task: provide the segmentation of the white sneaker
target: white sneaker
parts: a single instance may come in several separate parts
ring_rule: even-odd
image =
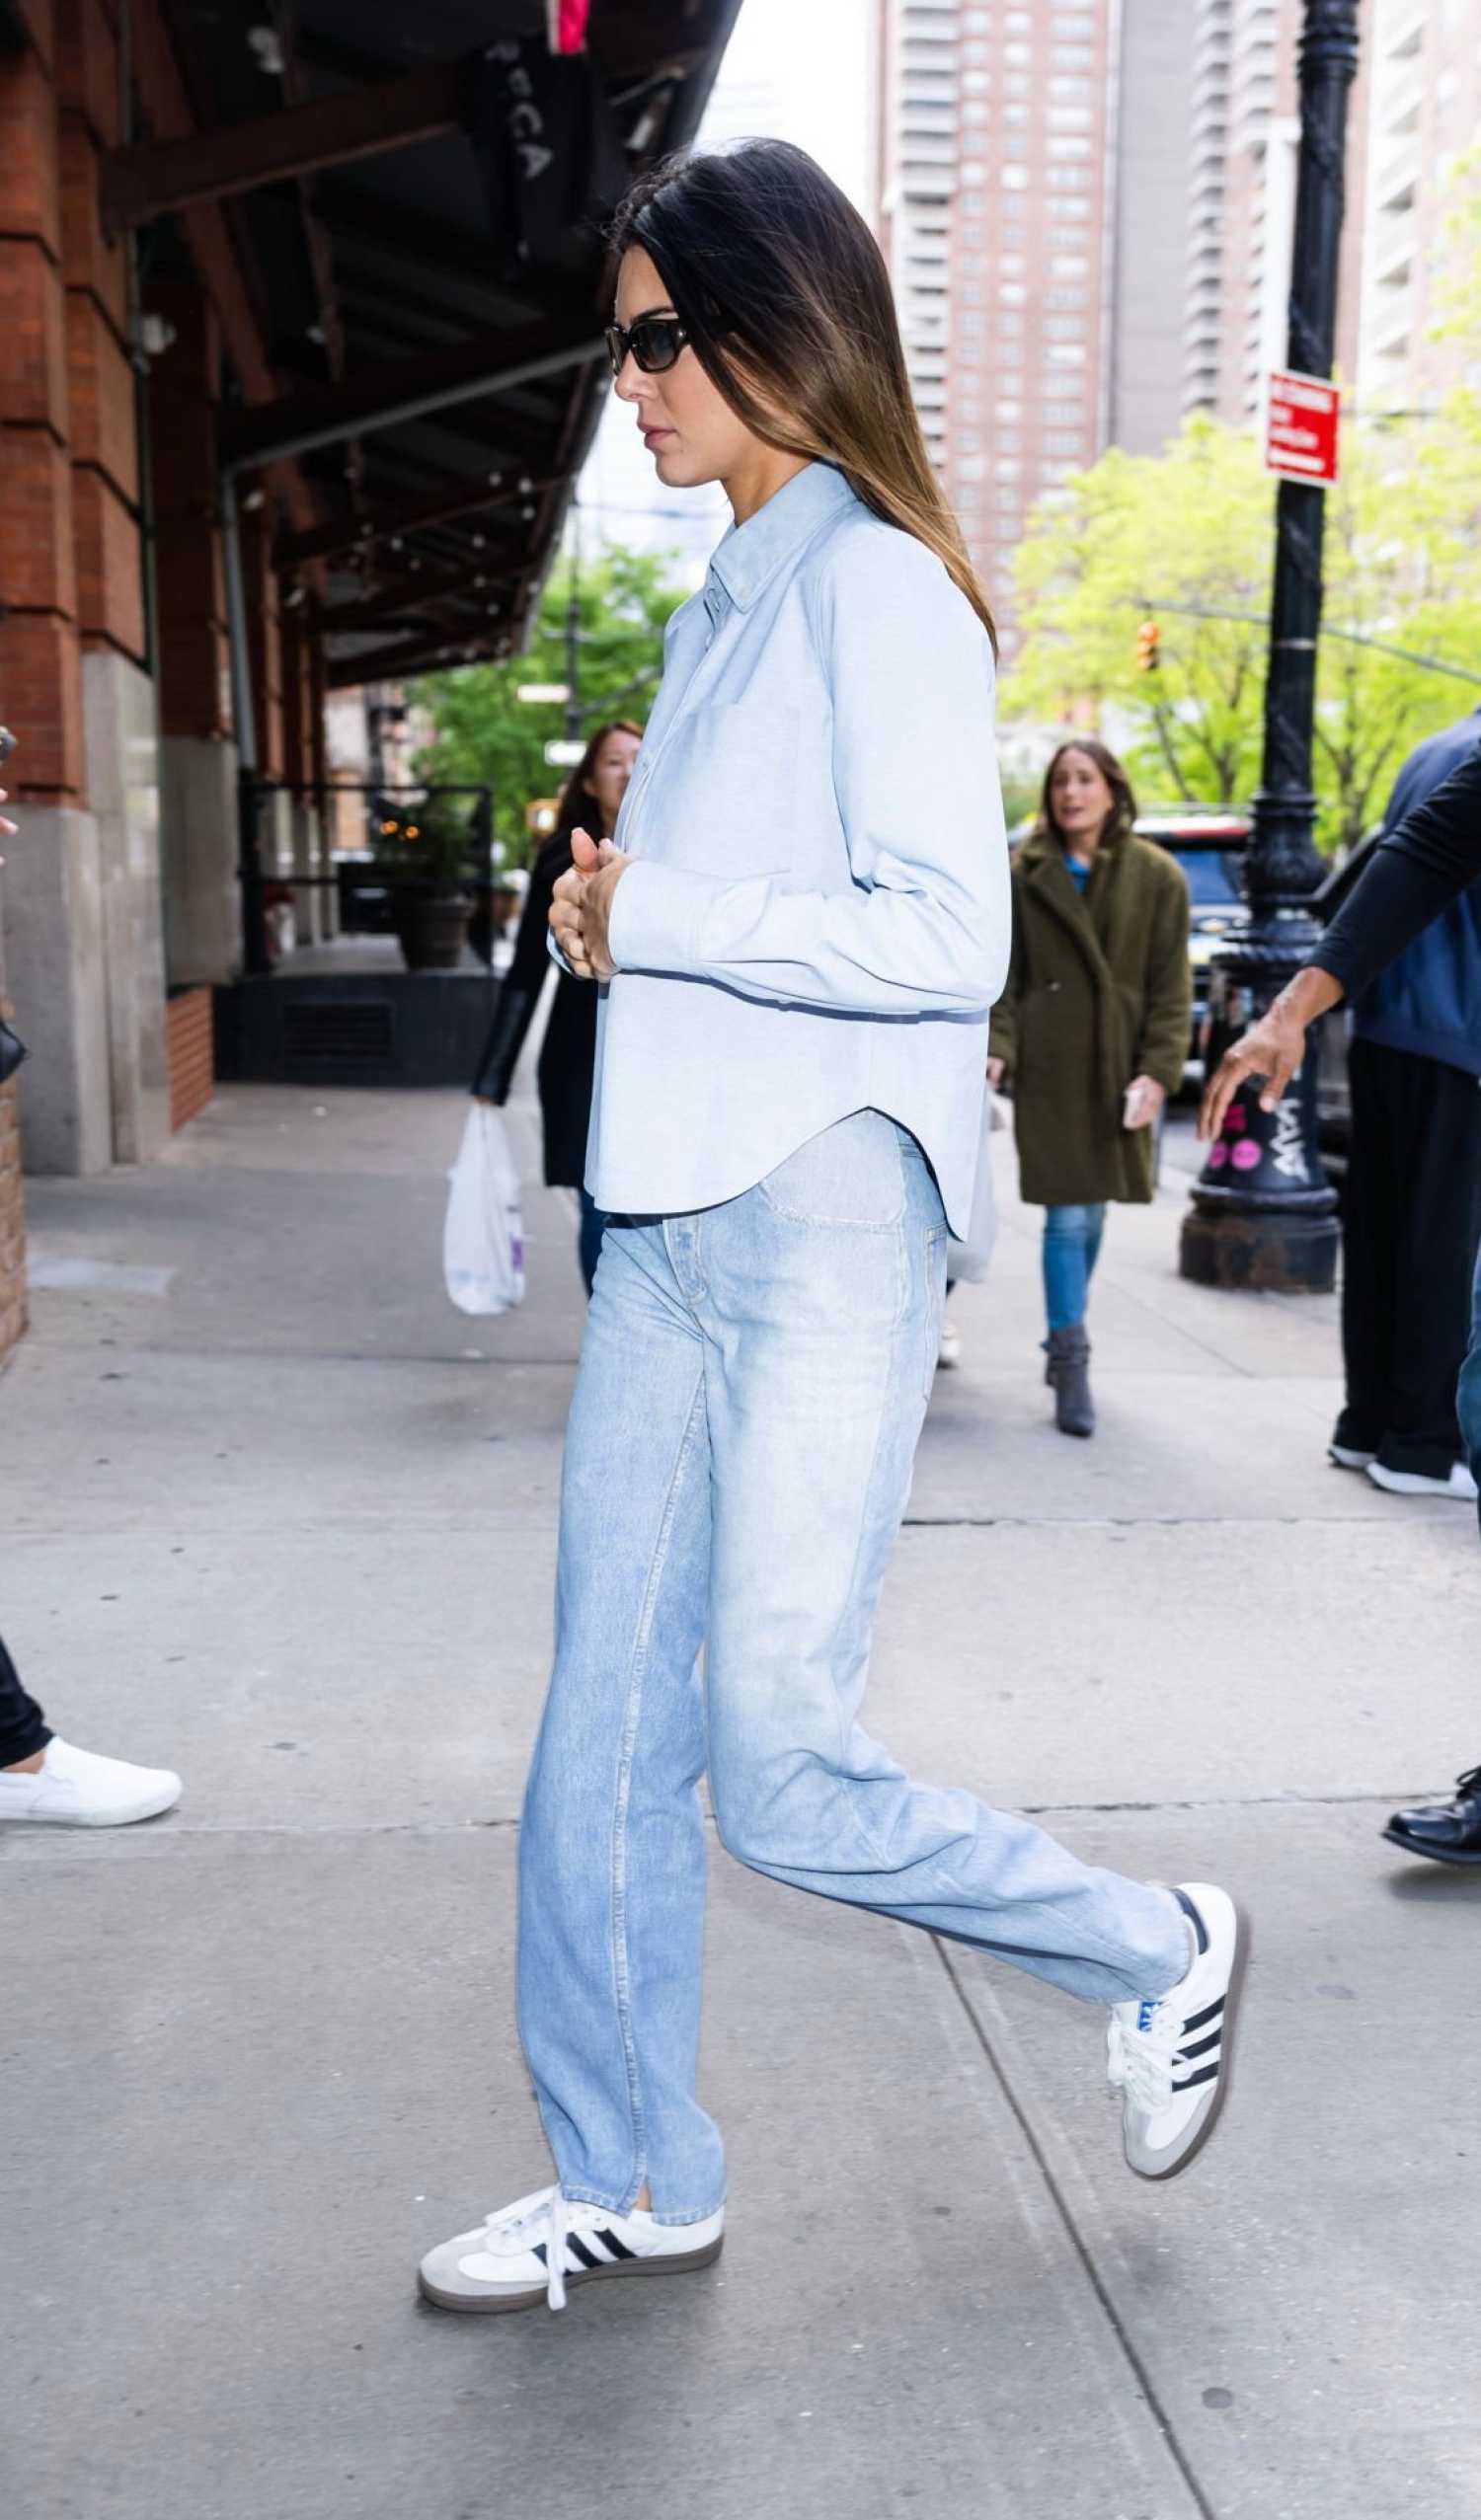
[[[1375,1452],[1355,1447],[1341,1445],[1334,1441],[1328,1445],[1328,1458],[1334,1465],[1347,1470],[1358,1471],[1366,1470],[1376,1458]]]
[[[1366,1475],[1373,1484],[1387,1492],[1406,1495],[1429,1495],[1475,1503],[1478,1495],[1477,1484],[1466,1464],[1456,1461],[1444,1479],[1393,1470],[1375,1458],[1366,1465]]]
[[[1191,1882],[1173,1888],[1193,1928],[1198,1951],[1185,1978],[1164,1996],[1114,2005],[1108,2037],[1108,2077],[1123,2093],[1123,2134],[1128,2165],[1143,2178],[1165,2178],[1186,2167],[1210,2134],[1226,2092],[1235,2013],[1243,1974],[1247,1936],[1233,1902],[1222,1888]]]
[[[624,2217],[585,2202],[566,2199],[557,2185],[533,2193],[491,2215],[485,2225],[434,2248],[422,2261],[419,2278],[422,2295],[435,2305],[460,2312],[491,2313],[519,2311],[545,2301],[553,2312],[565,2307],[567,2285],[598,2277],[664,2274],[704,2266],[718,2258],[723,2244],[724,2208],[699,2223],[662,2225],[647,2211],[635,2210]]]
[[[0,1819],[65,1826],[108,1827],[124,1825],[158,1815],[176,1805],[183,1791],[181,1778],[173,1772],[147,1768],[82,1750],[54,1736],[46,1745],[40,1770],[0,1772]]]
[[[943,1369],[953,1369],[959,1365],[961,1353],[961,1335],[959,1329],[948,1319],[943,1317],[938,1352],[938,1366]]]

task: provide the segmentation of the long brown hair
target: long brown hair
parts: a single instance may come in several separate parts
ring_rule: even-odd
[[[912,399],[888,270],[877,242],[845,194],[805,151],[788,142],[763,137],[720,151],[676,154],[641,178],[624,199],[609,234],[618,255],[637,245],[651,256],[702,365],[731,408],[768,445],[839,468],[871,510],[932,549],[997,644],[992,616],[927,450]]]
[[[555,834],[566,838],[578,825],[586,826],[595,800],[590,783],[600,750],[610,736],[619,731],[642,739],[643,728],[633,722],[617,719],[602,724],[593,733],[580,762],[572,772],[562,792],[558,802]]]
[[[1053,780],[1058,767],[1067,752],[1079,751],[1092,761],[1113,793],[1113,806],[1100,835],[1101,840],[1131,831],[1138,808],[1129,775],[1117,756],[1099,739],[1088,736],[1072,736],[1057,745],[1046,771],[1040,805],[1040,830],[1054,838],[1062,849],[1066,840],[1054,817],[1052,802]]]

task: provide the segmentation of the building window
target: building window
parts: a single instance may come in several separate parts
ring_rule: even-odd
[[[1052,133],[1047,139],[1047,153],[1051,158],[1058,160],[1089,157],[1092,147],[1088,138]]]
[[[1083,344],[1056,343],[1051,345],[1046,353],[1050,365],[1084,365],[1086,358],[1086,351]]]
[[[1088,257],[1080,253],[1058,254],[1052,253],[1050,268],[1052,278],[1059,279],[1071,279],[1088,276],[1090,267]]]
[[[1028,293],[1026,283],[1005,281],[999,284],[998,297],[1003,304],[1013,306],[1027,305]]]
[[[1058,75],[1050,77],[1048,84],[1051,98],[1067,102],[1091,101],[1093,96],[1092,84],[1088,78],[1076,75]]]
[[[1032,46],[1022,41],[1005,43],[1003,50],[1003,58],[1009,65],[1026,66],[1032,61]]]
[[[1010,313],[1001,314],[996,321],[996,332],[1003,339],[1015,338],[1022,335],[1024,328],[1024,318],[1020,313]]]
[[[1051,47],[1051,63],[1054,71],[1089,71],[1094,67],[1095,55],[1093,46],[1089,45],[1055,42]]]
[[[981,96],[989,91],[991,83],[989,74],[985,71],[974,70],[967,70],[962,75],[960,84],[963,92],[969,96]]]
[[[1054,165],[1047,169],[1047,181],[1050,189],[1063,191],[1088,191],[1090,183],[1090,171],[1087,167]]]
[[[1057,219],[1068,221],[1085,220],[1089,217],[1089,204],[1082,201],[1064,200],[1053,203],[1053,216]],[[1073,237],[1051,229],[1048,242],[1052,250],[1058,245],[1082,245],[1087,241],[1079,237]]]
[[[981,250],[985,244],[985,229],[979,225],[968,224],[963,231],[962,241],[965,249],[969,251]]]
[[[1016,400],[999,400],[995,406],[995,413],[998,420],[1006,424],[1012,424],[1021,420],[1023,414],[1023,404]]]
[[[1085,307],[1088,303],[1088,291],[1076,288],[1052,287],[1046,294],[1045,302],[1050,308],[1062,310]]]
[[[1003,164],[999,171],[999,180],[1002,187],[1010,191],[1024,191],[1028,184],[1028,169],[1022,165]]]
[[[1046,453],[1052,455],[1074,457],[1080,453],[1081,441],[1079,434],[1051,430],[1044,433],[1042,444]]]
[[[1083,316],[1061,315],[1046,317],[1044,325],[1045,337],[1050,340],[1083,340],[1085,327]]]

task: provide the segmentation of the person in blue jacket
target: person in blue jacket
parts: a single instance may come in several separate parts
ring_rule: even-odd
[[[1387,831],[1310,962],[1297,971],[1269,1008],[1226,1052],[1206,1093],[1199,1128],[1206,1139],[1217,1137],[1233,1096],[1252,1079],[1264,1080],[1258,1101],[1267,1112],[1277,1109],[1304,1058],[1310,1029],[1346,997],[1357,1003],[1379,975],[1456,900],[1481,886],[1481,728],[1473,718],[1464,730],[1470,739],[1446,778]],[[1481,1764],[1459,1774],[1453,1798],[1394,1811],[1382,1835],[1408,1853],[1461,1867],[1481,1867]],[[1481,1258],[1479,1254],[1471,1293],[1471,1336],[1455,1398],[1460,1429],[1473,1480],[1481,1480]]]
[[[1464,1459],[1454,1395],[1467,1341],[1471,1279],[1481,1221],[1481,888],[1478,878],[1354,997],[1351,1048],[1352,1141],[1344,1209],[1343,1336],[1347,1397],[1330,1445],[1331,1459],[1392,1492],[1476,1499],[1476,1483]],[[1392,833],[1474,750],[1481,732],[1480,710],[1422,743],[1404,763],[1392,792],[1383,828]]]

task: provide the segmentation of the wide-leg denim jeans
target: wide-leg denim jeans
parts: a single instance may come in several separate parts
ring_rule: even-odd
[[[518,1980],[521,2032],[563,2189],[616,2212],[630,2208],[647,2179],[658,2219],[676,2224],[710,2215],[725,2194],[722,2139],[695,2097],[706,1845],[699,1782],[706,1771],[721,1840],[736,1858],[778,1880],[970,1942],[1087,1999],[1105,2003],[1167,1990],[1187,1970],[1187,1929],[1171,1893],[1084,1866],[1029,1820],[987,1808],[967,1792],[918,1785],[858,1725],[876,1603],[903,1509],[937,1351],[947,1234],[936,1184],[912,1137],[885,1115],[866,1109],[822,1132],[745,1194],[697,1214],[608,1223],[567,1438],[559,1556],[555,1666],[526,1795],[521,1841]],[[931,1686],[931,1638],[921,1635],[921,1686]]]

